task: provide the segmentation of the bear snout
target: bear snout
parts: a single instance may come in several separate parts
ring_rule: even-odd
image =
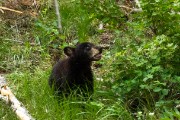
[[[102,54],[102,47],[97,47],[99,46],[95,47],[94,47],[91,49],[92,53],[92,59],[93,61],[97,61],[101,59],[102,55],[101,52]]]

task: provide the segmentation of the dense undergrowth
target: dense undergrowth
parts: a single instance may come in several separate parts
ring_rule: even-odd
[[[17,26],[10,25],[4,20],[0,25],[0,72],[7,75],[9,85],[13,90],[18,99],[23,102],[34,118],[40,120],[65,119],[63,120],[76,119],[98,120],[135,119],[143,120],[146,119],[153,120],[160,119],[165,120],[176,119],[180,119],[180,111],[176,106],[180,104],[180,73],[179,60],[180,53],[179,49],[180,29],[180,15],[176,13],[179,12],[179,4],[177,0],[171,1],[155,0],[150,2],[146,0],[141,1],[142,12],[126,14],[119,8],[119,4],[123,4],[123,2],[103,0],[105,1],[90,0],[82,1],[77,0],[75,1],[62,1],[60,4],[63,29],[63,33],[59,34],[57,29],[56,16],[53,6],[48,4],[50,2],[44,2],[41,7],[39,17],[31,21],[29,27],[23,29]],[[102,60],[97,63],[102,67],[94,69],[95,75],[95,92],[93,96],[93,100],[82,101],[72,95],[72,97],[67,99],[61,99],[54,97],[47,81],[51,70],[51,64],[61,56],[62,58],[62,48],[68,45],[72,45],[85,41],[89,41],[98,44],[108,44],[111,46],[106,50],[104,50]],[[14,115],[1,101],[2,112],[0,112],[0,118],[5,119],[15,119]],[[104,28],[101,30],[97,27],[103,22]],[[105,40],[104,37],[110,38]],[[105,32],[106,36],[103,36]]]

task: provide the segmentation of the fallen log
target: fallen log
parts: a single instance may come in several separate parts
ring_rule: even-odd
[[[4,77],[0,76],[0,99],[4,100],[7,104],[10,104],[10,106],[12,109],[16,114],[20,120],[33,120],[35,119],[31,116],[27,110],[22,104],[14,95],[10,89],[7,85],[7,83]]]

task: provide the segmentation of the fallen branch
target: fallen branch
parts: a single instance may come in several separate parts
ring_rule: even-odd
[[[6,103],[10,104],[10,105],[12,109],[16,114],[20,120],[34,120],[34,118],[32,118],[32,117],[28,112],[24,106],[23,106],[21,102],[18,101],[18,100],[11,91],[9,87],[7,85],[6,81],[4,77],[0,76],[0,99],[4,100]]]
[[[16,10],[5,7],[0,6],[0,9],[5,10],[11,11],[14,12],[21,14],[23,13],[23,12]]]

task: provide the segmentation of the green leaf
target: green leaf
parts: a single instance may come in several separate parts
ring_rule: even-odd
[[[144,89],[148,89],[151,88],[147,85],[140,85],[140,88]]]
[[[163,88],[157,87],[152,90],[155,92],[160,92],[162,89]]]
[[[107,22],[111,19],[107,17],[108,18],[104,18],[102,21],[106,23]]]
[[[153,75],[149,74],[142,80],[145,82],[149,79],[152,79],[153,77]]]
[[[162,91],[163,95],[167,95],[169,91],[168,89],[163,89]]]
[[[104,104],[99,102],[90,102],[90,104],[95,106],[102,107],[104,106]]]

